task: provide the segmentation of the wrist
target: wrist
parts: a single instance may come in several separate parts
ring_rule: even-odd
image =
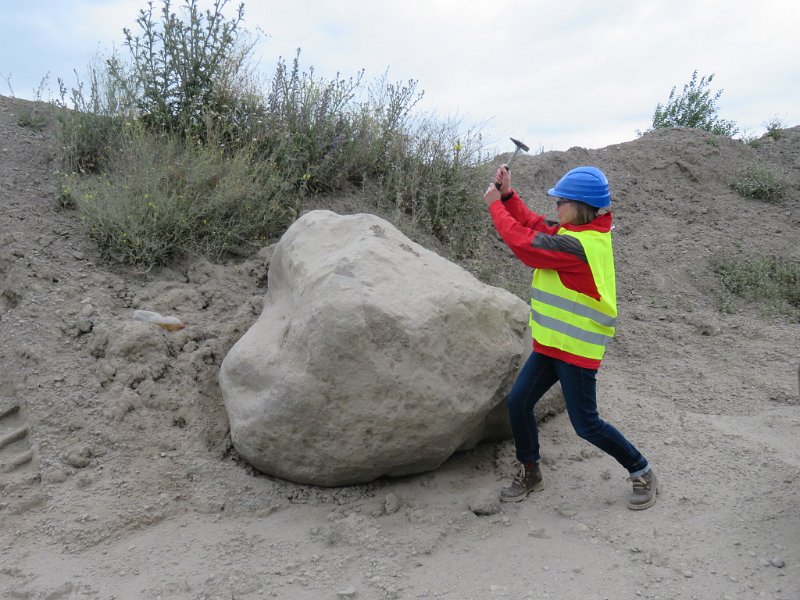
[[[509,188],[509,190],[505,193],[504,194],[501,190],[501,201],[505,202],[513,197],[514,193],[513,189]]]

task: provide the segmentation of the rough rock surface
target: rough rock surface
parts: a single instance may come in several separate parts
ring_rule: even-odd
[[[501,430],[486,431],[487,415],[503,401],[531,343],[525,329],[526,303],[505,290],[484,285],[462,268],[411,241],[388,222],[370,214],[340,216],[330,211],[316,210],[298,219],[280,240],[271,261],[267,296],[261,317],[224,358],[220,374],[221,390],[230,419],[232,440],[237,451],[259,470],[294,481],[328,486],[366,482],[382,475],[398,476],[435,469],[457,450],[472,446],[486,438],[508,437],[507,419],[491,419]]]

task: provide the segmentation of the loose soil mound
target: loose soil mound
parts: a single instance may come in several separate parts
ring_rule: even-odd
[[[720,312],[720,286],[712,267],[718,258],[781,256],[800,262],[800,127],[750,145],[690,129],[661,130],[634,141],[598,150],[574,149],[515,159],[514,184],[535,211],[554,213],[547,191],[569,167],[591,163],[607,171],[615,200],[615,232],[620,310],[618,333],[598,378],[601,413],[626,433],[654,463],[665,490],[655,507],[640,514],[625,510],[626,477],[615,462],[576,437],[563,413],[543,425],[545,490],[518,504],[497,506],[486,493],[498,490],[513,472],[513,444],[488,444],[455,456],[435,473],[333,489],[296,485],[257,474],[233,453],[216,378],[222,357],[258,316],[265,291],[269,250],[220,265],[198,260],[143,274],[103,262],[75,217],[54,202],[58,164],[53,123],[40,132],[17,123],[30,104],[0,97],[0,517],[0,597],[7,598],[574,598],[800,598],[800,405],[797,384],[800,326],[787,315],[736,299]],[[463,265],[525,298],[530,277],[487,227],[488,251]],[[773,204],[742,198],[729,185],[740,170],[753,164],[770,166],[790,183],[783,201]],[[189,326],[171,333],[130,319],[135,308],[175,314]],[[352,212],[370,211],[355,195],[329,201]]]

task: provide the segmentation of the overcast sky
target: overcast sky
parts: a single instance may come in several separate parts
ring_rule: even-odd
[[[555,1],[517,0],[250,0],[245,3],[246,29],[265,33],[256,53],[262,72],[271,73],[279,55],[290,60],[301,47],[301,64],[330,79],[338,72],[348,77],[365,68],[367,78],[378,78],[387,70],[391,81],[415,79],[426,95],[419,108],[479,126],[488,146],[510,151],[508,137],[521,139],[535,150],[565,150],[572,146],[598,148],[635,139],[637,130],[648,129],[655,106],[666,101],[673,85],[680,91],[696,68],[700,75],[716,74],[711,87],[724,90],[719,105],[721,118],[735,121],[748,135],[762,135],[765,122],[777,118],[786,126],[800,125],[800,3],[781,0]],[[57,76],[74,83],[73,68],[82,73],[94,55],[107,55],[115,46],[124,55],[122,28],[136,29],[135,19],[146,0],[0,0],[0,94],[11,95],[4,78],[9,78],[16,97],[32,98],[43,77],[49,73],[51,94],[55,94]],[[225,11],[230,17],[237,3],[233,2]],[[172,0],[177,9],[183,0]]]

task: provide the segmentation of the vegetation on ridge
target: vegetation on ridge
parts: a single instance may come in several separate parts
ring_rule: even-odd
[[[721,119],[718,115],[719,109],[717,103],[724,90],[717,90],[713,95],[710,86],[714,78],[713,74],[696,79],[699,71],[695,70],[689,82],[685,84],[680,95],[676,95],[677,88],[673,87],[666,104],[659,103],[656,107],[652,122],[652,129],[676,127],[688,127],[702,129],[718,135],[731,137],[738,132],[738,126],[732,121]]]
[[[231,20],[222,13],[229,0],[218,0],[203,14],[194,0],[184,0],[182,16],[173,11],[170,0],[163,0],[159,16],[151,6],[138,14],[138,32],[124,31],[130,61],[113,56],[91,69],[87,81],[70,90],[60,81],[62,107],[61,142],[67,172],[59,195],[62,205],[76,208],[106,255],[145,269],[193,252],[217,257],[279,236],[311,195],[357,187],[385,212],[403,214],[414,229],[436,236],[458,256],[468,256],[480,246],[481,207],[472,202],[472,194],[489,176],[482,164],[480,135],[462,129],[459,123],[412,112],[421,97],[416,81],[392,82],[385,77],[368,83],[363,72],[349,78],[326,80],[300,67],[299,52],[290,63],[280,59],[271,78],[262,85],[248,64],[254,41],[242,28],[243,4]]]

